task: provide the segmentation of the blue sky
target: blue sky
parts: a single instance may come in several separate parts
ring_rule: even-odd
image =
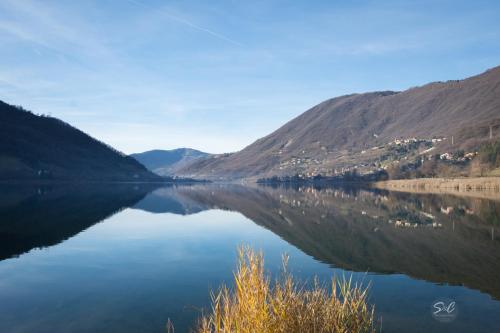
[[[257,1],[212,1],[118,0],[79,1],[65,0],[0,0],[0,99],[32,110],[58,117],[127,153],[156,149],[191,147],[215,153],[238,150],[267,134],[322,100],[348,93],[378,90],[401,90],[433,81],[464,78],[500,64],[500,1]]]

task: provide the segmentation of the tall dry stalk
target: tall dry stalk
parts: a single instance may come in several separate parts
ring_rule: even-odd
[[[305,333],[309,332],[320,333],[341,332],[345,333],[368,332],[375,332],[374,317],[374,307],[367,304],[367,289],[353,284],[351,280],[332,281],[331,291],[321,286],[316,279],[313,287],[308,289],[298,284],[287,270],[288,257],[283,258],[283,274],[272,286],[269,278],[264,271],[264,258],[261,252],[257,253],[248,247],[239,247],[238,252],[238,266],[234,274],[235,288],[230,290],[226,286],[222,286],[218,292],[212,294],[212,310],[210,314],[202,317],[196,332],[201,333],[291,333],[296,332]]]

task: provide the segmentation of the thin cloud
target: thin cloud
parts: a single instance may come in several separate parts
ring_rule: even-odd
[[[129,2],[139,6],[152,9],[162,13],[170,19],[179,23],[183,24],[192,28],[206,33],[216,38],[227,42],[237,46],[244,47],[245,45],[232,39],[228,38],[228,37],[209,29],[205,28],[187,20],[183,18],[176,16],[164,9],[157,8],[148,6],[141,2],[134,0],[128,0]]]
[[[95,34],[90,34],[86,31],[73,20],[69,22],[65,13],[61,13],[42,3],[30,1],[19,1],[5,0],[0,6],[5,8],[5,12],[16,19],[8,20],[0,16],[0,32],[5,32],[17,38],[43,47],[57,53],[72,56],[76,53],[80,53],[85,52],[85,56],[103,56],[112,57],[110,50],[99,39]],[[74,52],[76,48],[79,52]]]

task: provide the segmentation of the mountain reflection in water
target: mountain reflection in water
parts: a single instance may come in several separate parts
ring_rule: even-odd
[[[409,194],[350,188],[275,188],[258,186],[224,185],[161,186],[152,184],[80,185],[58,186],[0,186],[0,296],[7,301],[0,307],[0,331],[14,331],[24,327],[38,328],[40,332],[69,331],[158,331],[169,317],[175,320],[177,331],[187,331],[200,313],[187,309],[209,306],[208,288],[230,280],[236,244],[256,242],[263,247],[270,267],[278,267],[281,251],[293,251],[292,264],[298,259],[297,274],[306,279],[317,274],[328,279],[333,274],[353,274],[358,281],[368,274],[378,315],[384,316],[384,331],[448,331],[495,328],[500,296],[500,247],[498,234],[500,201],[439,195]],[[430,316],[429,305],[437,296],[450,296],[460,304],[461,314],[455,323],[443,327]],[[92,310],[95,319],[89,321],[79,315]],[[50,251],[31,251],[50,246]],[[108,300],[98,307],[96,300]]]
[[[99,222],[138,202],[154,189],[158,187],[152,184],[105,184],[101,185],[81,184],[33,186],[25,185],[0,185],[0,260],[19,255],[35,248],[45,247],[55,245],[73,236]]]
[[[143,210],[154,213],[193,214],[212,208],[239,212],[321,262],[344,269],[374,273],[402,273],[415,278],[434,282],[465,286],[485,292],[496,299],[500,298],[500,241],[496,233],[500,219],[500,203],[492,200],[464,198],[444,195],[420,195],[347,188],[317,188],[309,187],[293,188],[250,187],[239,185],[205,185],[156,187],[152,185],[116,185],[57,187],[44,188],[4,186],[0,198],[0,259],[16,256],[38,247],[52,246],[73,236],[126,207]]]
[[[463,285],[486,292],[496,299],[500,298],[500,281],[497,275],[500,270],[500,239],[495,233],[500,221],[500,202],[443,195],[420,195],[349,188],[278,188],[229,185],[225,186],[199,186],[158,189],[133,207],[151,212],[168,211],[175,201],[175,214],[189,214],[208,209],[221,209],[239,212],[256,223],[270,230],[291,244],[324,263],[350,270],[377,273],[402,273],[419,279],[455,285]]]

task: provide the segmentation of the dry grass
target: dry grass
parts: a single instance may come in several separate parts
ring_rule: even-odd
[[[241,247],[238,251],[238,265],[237,270],[234,274],[235,286],[234,290],[223,286],[217,293],[212,295],[212,313],[201,318],[196,333],[289,333],[298,332],[302,333],[311,332],[317,333],[330,332],[375,332],[374,323],[374,308],[367,304],[367,289],[351,284],[351,280],[333,281],[331,291],[321,286],[315,281],[314,286],[308,290],[304,285],[299,285],[287,271],[287,256],[283,260],[283,275],[272,284],[264,269],[264,259],[262,253],[257,253],[247,247]]]

